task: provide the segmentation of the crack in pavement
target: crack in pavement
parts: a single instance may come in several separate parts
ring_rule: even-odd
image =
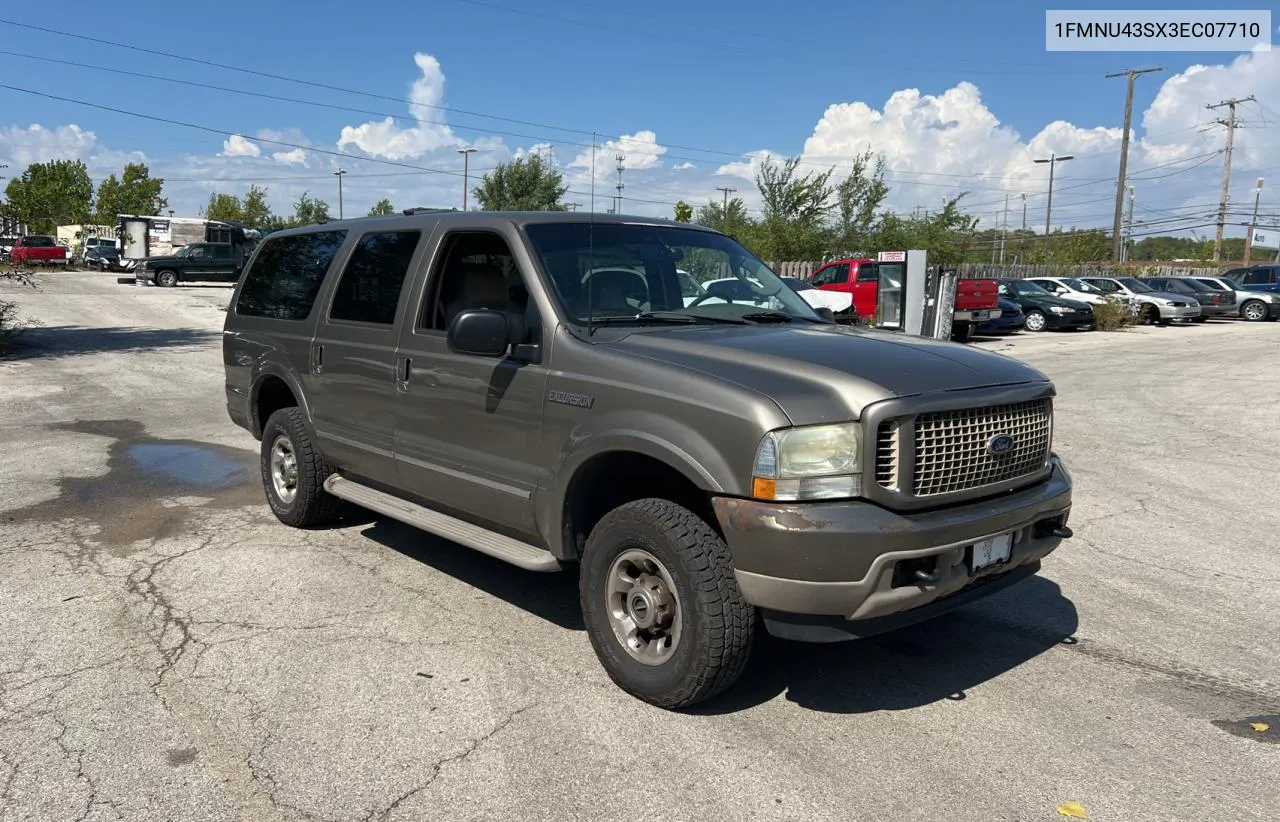
[[[431,775],[425,782],[400,795],[388,806],[379,812],[376,808],[365,816],[363,822],[386,822],[397,808],[431,786],[446,766],[463,762],[482,745],[493,738],[511,724],[516,717],[535,707],[539,703],[534,703],[520,708],[510,713],[500,722],[484,734],[467,745],[461,752],[439,760],[431,765]]]

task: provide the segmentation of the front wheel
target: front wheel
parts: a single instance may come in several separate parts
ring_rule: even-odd
[[[1159,310],[1156,306],[1148,305],[1141,312],[1140,318],[1143,325],[1153,325],[1162,323]]]
[[[1254,322],[1260,322],[1266,320],[1268,315],[1268,310],[1267,305],[1260,300],[1247,300],[1240,308],[1240,316],[1247,321]]]
[[[644,499],[624,504],[605,515],[592,531],[586,545],[580,571],[580,600],[589,639],[606,672],[618,686],[639,699],[662,708],[683,708],[708,699],[730,687],[739,678],[750,655],[754,634],[754,609],[743,600],[735,578],[727,545],[717,532],[693,511],[663,499]]]
[[[1034,332],[1041,332],[1045,330],[1047,326],[1047,320],[1045,315],[1039,310],[1031,310],[1026,313],[1025,318],[1025,326],[1027,330]]]
[[[170,270],[162,270],[155,273],[155,284],[162,287],[172,287],[176,286],[178,279],[177,272]]]

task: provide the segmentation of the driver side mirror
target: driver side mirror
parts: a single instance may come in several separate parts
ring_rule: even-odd
[[[512,346],[520,344],[525,336],[525,328],[522,320],[506,312],[489,309],[469,309],[461,312],[450,322],[447,331],[447,345],[452,352],[494,358],[505,357]]]
[[[816,314],[825,321],[835,323],[835,315],[831,308],[824,306],[814,307],[813,309]]]

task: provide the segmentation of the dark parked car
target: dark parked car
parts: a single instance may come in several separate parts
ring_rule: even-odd
[[[1000,316],[977,326],[976,333],[980,335],[1000,335],[1013,333],[1022,330],[1025,326],[1025,316],[1020,306],[1014,301],[1001,297],[999,300]]]
[[[1052,450],[1054,384],[1026,362],[962,345],[838,324],[825,318],[738,241],[708,228],[641,217],[561,212],[456,212],[344,220],[272,233],[256,249],[230,300],[222,337],[227,413],[258,440],[266,503],[281,522],[301,528],[334,521],[341,499],[531,571],[573,572],[587,639],[613,682],[641,699],[666,708],[691,705],[726,690],[744,671],[758,622],[777,636],[819,642],[851,640],[931,617],[1030,577],[1071,532],[1072,480]],[[694,276],[732,277],[754,295],[746,301],[685,301],[678,264]],[[512,619],[511,608],[497,603],[494,619]]]
[[[1025,328],[1029,331],[1038,332],[1046,330],[1090,330],[1097,324],[1092,309],[1088,304],[1058,297],[1039,285],[1023,280],[1009,279],[1000,281],[1000,295],[1018,304],[1025,317]]]
[[[1236,301],[1234,293],[1226,293],[1190,277],[1170,276],[1172,277],[1151,277],[1144,280],[1153,288],[1160,291],[1176,294],[1196,300],[1201,306],[1201,316],[1192,320],[1202,324],[1210,317],[1232,316],[1236,314]]]
[[[236,282],[242,270],[245,254],[243,249],[230,243],[195,243],[180,248],[173,255],[152,257],[142,261],[136,269],[136,279],[164,287],[176,286],[180,282],[199,281]]]
[[[132,270],[135,264],[132,260],[121,260],[119,248],[112,246],[102,245],[87,248],[84,253],[82,262],[85,268],[94,268],[104,272],[123,272]]]

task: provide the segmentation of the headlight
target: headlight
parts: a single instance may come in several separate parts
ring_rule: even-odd
[[[1052,313],[1060,315],[1065,314],[1071,313],[1074,309],[1068,307],[1062,306],[1050,306],[1049,309]]]
[[[782,501],[845,498],[859,496],[861,489],[862,428],[858,422],[831,425],[808,426],[778,430],[765,435],[758,448],[753,468],[752,493],[755,498]]]

